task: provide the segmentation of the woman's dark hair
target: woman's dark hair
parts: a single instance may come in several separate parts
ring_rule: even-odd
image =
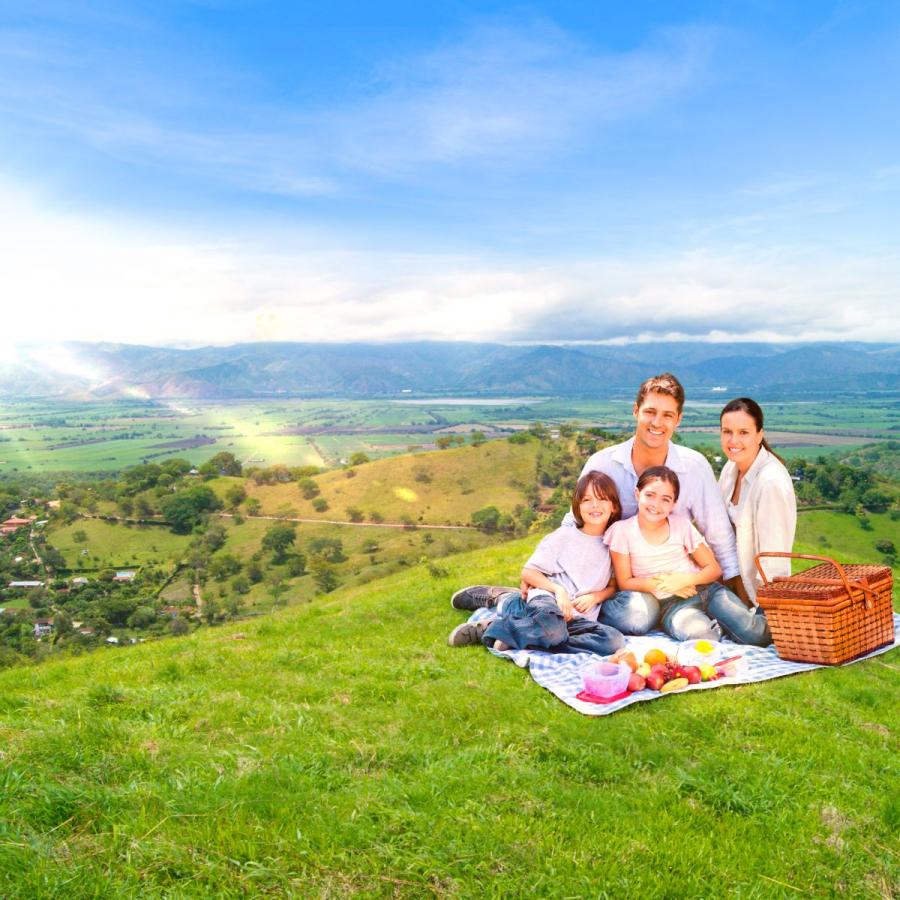
[[[656,480],[660,480],[671,485],[674,491],[674,498],[677,502],[680,492],[680,483],[677,474],[667,466],[662,465],[651,467],[645,470],[638,479],[636,487],[637,491],[641,490],[649,483]]]
[[[720,423],[725,414],[738,411],[744,412],[754,420],[758,432],[764,430],[764,418],[762,409],[758,403],[751,398],[741,397],[729,401],[722,410],[720,414]],[[760,445],[774,456],[784,465],[785,461],[777,454],[772,449],[764,436]]]
[[[615,484],[610,477],[600,471],[591,471],[582,476],[577,483],[573,496],[571,506],[572,513],[579,528],[584,527],[584,522],[580,512],[580,505],[587,493],[589,488],[593,488],[595,495],[610,502],[613,509],[606,527],[621,519],[621,505]]]

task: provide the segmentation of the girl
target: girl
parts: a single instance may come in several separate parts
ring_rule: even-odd
[[[591,652],[606,656],[625,645],[619,630],[596,622],[600,604],[616,592],[610,585],[611,563],[603,537],[609,523],[619,520],[621,508],[615,485],[606,474],[591,471],[578,480],[571,506],[577,527],[562,526],[542,539],[523,569],[523,576],[532,586],[525,601],[519,591],[510,591],[497,598],[497,616],[461,624],[450,634],[449,643],[453,646],[481,643],[498,650],[531,648],[565,652]],[[493,598],[485,599],[476,587],[454,594],[454,606],[465,609],[466,591],[479,594],[471,599],[476,606],[493,605]]]
[[[621,590],[640,592],[648,606],[656,605],[662,630],[678,641],[697,639],[718,640],[721,636],[721,625],[706,614],[709,604],[723,592],[741,604],[724,586],[715,581],[721,576],[721,569],[711,549],[687,517],[670,514],[678,498],[680,487],[677,474],[666,466],[654,466],[645,470],[637,481],[636,492],[638,510],[636,516],[616,524],[608,531],[605,540],[610,548],[616,580]]]

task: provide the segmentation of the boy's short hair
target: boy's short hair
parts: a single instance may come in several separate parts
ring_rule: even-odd
[[[572,513],[578,527],[582,528],[584,524],[579,507],[589,488],[593,487],[594,492],[599,498],[608,500],[611,504],[613,509],[606,527],[621,519],[621,505],[616,485],[608,475],[599,471],[591,471],[582,476],[579,480],[574,491],[571,506]]]
[[[678,412],[682,412],[685,400],[684,388],[673,374],[666,372],[647,379],[639,386],[636,402],[636,406],[639,408],[649,393],[659,393],[673,397],[676,401]]]

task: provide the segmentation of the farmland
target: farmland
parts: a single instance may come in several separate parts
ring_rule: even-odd
[[[0,477],[13,473],[112,472],[145,461],[162,461],[176,455],[197,464],[221,451],[232,452],[244,465],[335,466],[358,450],[374,458],[433,448],[441,436],[481,431],[488,435],[508,434],[536,422],[602,427],[611,430],[628,429],[632,422],[630,396],[592,401],[553,398],[479,399],[310,400],[234,401],[143,401],[89,402],[4,400],[0,405]],[[777,446],[788,456],[845,453],[871,442],[895,438],[900,432],[900,402],[894,397],[842,397],[830,403],[775,401],[766,405],[767,427]],[[686,443],[716,445],[717,415],[723,401],[716,399],[688,401],[680,434]]]

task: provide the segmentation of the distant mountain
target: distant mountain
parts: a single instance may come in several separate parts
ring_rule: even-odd
[[[666,370],[674,371],[696,397],[704,392],[774,396],[819,395],[842,391],[895,391],[900,389],[900,345],[851,343],[771,344],[650,343],[625,345],[531,346],[445,342],[387,344],[253,343],[191,350],[102,343],[69,343],[52,346],[33,345],[20,348],[18,357],[0,363],[0,396],[99,399],[120,397],[233,399],[272,396],[394,396],[400,393],[589,396],[630,393],[644,377]]]

